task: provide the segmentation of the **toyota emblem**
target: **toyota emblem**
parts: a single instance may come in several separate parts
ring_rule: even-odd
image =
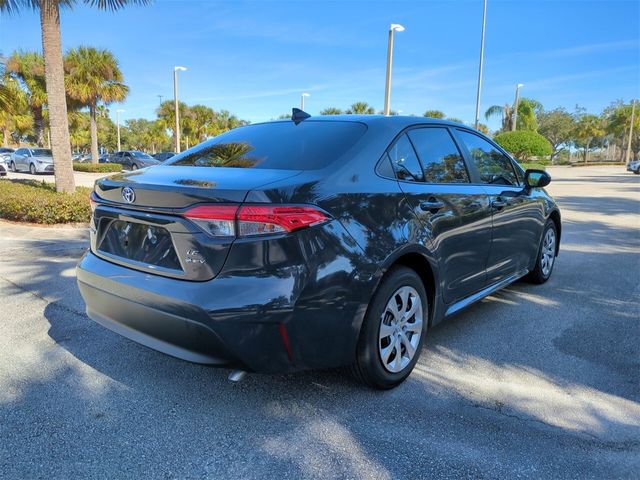
[[[122,189],[122,197],[126,203],[133,203],[135,200],[135,194],[134,190],[130,187],[127,186]]]

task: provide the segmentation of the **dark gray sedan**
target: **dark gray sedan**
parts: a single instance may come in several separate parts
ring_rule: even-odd
[[[151,166],[158,165],[160,162],[148,154],[140,151],[132,150],[130,151],[120,151],[115,153],[110,159],[110,163],[117,163],[122,165],[124,169],[131,170],[137,170],[141,168],[145,168]]]
[[[267,373],[350,365],[358,380],[377,388],[390,388],[402,382],[413,370],[430,328],[462,309],[523,277],[538,284],[550,279],[559,249],[561,230],[560,210],[543,188],[552,180],[545,171],[522,169],[505,151],[481,133],[459,124],[425,118],[369,116],[325,116],[314,118],[298,110],[291,120],[245,126],[230,131],[179,154],[162,165],[98,180],[92,198],[91,247],[79,263],[76,277],[90,318],[148,347],[189,361]]]

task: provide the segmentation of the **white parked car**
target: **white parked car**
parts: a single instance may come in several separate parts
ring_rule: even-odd
[[[630,162],[627,167],[627,171],[630,171],[636,174],[640,174],[640,160],[636,160]]]
[[[27,171],[32,174],[41,173],[53,173],[54,169],[52,153],[50,149],[36,148],[18,148],[11,156],[9,166],[12,172],[23,171]]]

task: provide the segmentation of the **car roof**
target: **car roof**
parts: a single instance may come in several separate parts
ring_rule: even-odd
[[[315,122],[319,121],[326,122],[357,122],[365,124],[369,126],[384,126],[401,129],[416,124],[438,124],[450,126],[472,128],[463,124],[447,120],[419,116],[389,115],[391,116],[365,114],[361,115],[357,114],[343,114],[339,115],[323,115],[311,116],[302,122]],[[293,121],[289,119],[280,119],[267,122],[260,122],[251,125],[271,123],[282,123]]]

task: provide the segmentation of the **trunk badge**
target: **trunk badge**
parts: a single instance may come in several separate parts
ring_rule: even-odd
[[[134,190],[130,187],[129,188],[128,186],[123,188],[121,193],[123,198],[125,202],[129,203],[133,203],[135,200],[135,194]]]

